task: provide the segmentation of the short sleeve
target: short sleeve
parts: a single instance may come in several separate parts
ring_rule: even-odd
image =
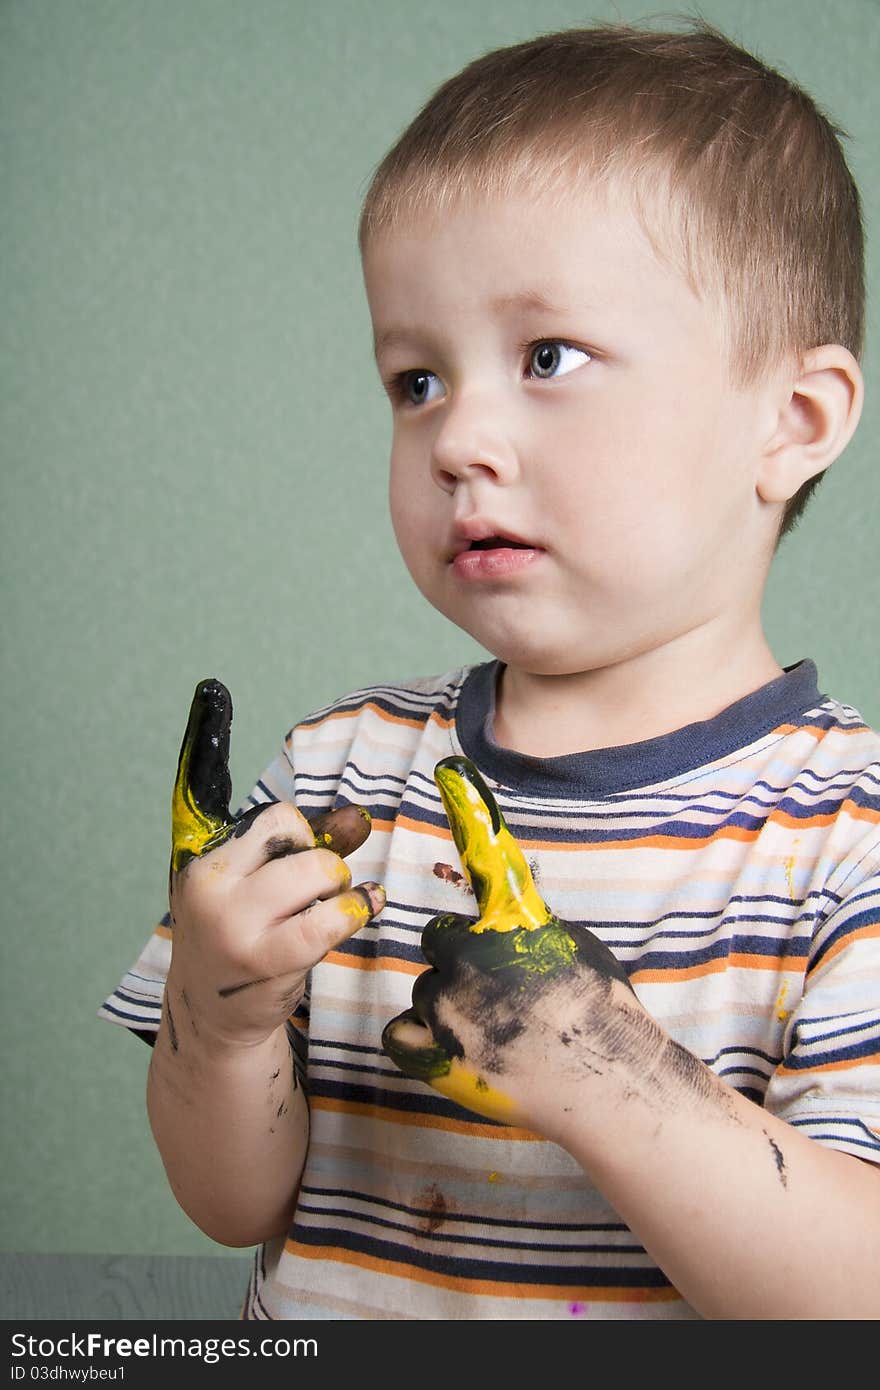
[[[811,1138],[869,1161],[880,1163],[880,842],[878,832],[858,857],[858,872],[852,862],[838,878],[840,889],[813,942],[803,995],[787,1024],[785,1057],[772,1077],[765,1098],[765,1107]]]

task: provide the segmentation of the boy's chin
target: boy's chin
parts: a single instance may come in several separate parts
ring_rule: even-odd
[[[570,644],[555,644],[538,640],[539,634],[535,633],[532,638],[501,636],[481,630],[478,625],[466,626],[458,624],[492,656],[506,667],[531,675],[546,677],[562,677],[580,673],[592,667],[592,663],[581,664],[578,653],[573,651]]]
[[[560,624],[550,625],[538,614],[523,618],[523,610],[528,606],[522,598],[512,605],[509,622],[505,622],[496,608],[492,621],[486,621],[485,613],[462,613],[460,606],[445,602],[419,584],[420,591],[433,608],[476,642],[492,657],[507,666],[535,676],[570,676],[605,665],[605,654],[602,650],[586,651],[572,644],[570,631]]]

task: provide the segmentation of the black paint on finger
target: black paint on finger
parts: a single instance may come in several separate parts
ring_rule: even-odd
[[[259,817],[277,803],[270,801],[253,806],[236,817],[234,824],[230,832],[230,838],[239,838],[248,832]]]
[[[196,687],[179,756],[177,774],[172,799],[172,871],[179,871],[191,859],[204,853],[227,838],[235,823],[230,813],[231,783],[229,771],[229,737],[232,718],[232,702],[227,688],[215,677],[203,681]]]
[[[231,781],[229,771],[230,730],[232,718],[232,704],[228,689],[218,680],[214,678],[201,682],[195,692],[183,749],[189,744],[188,783],[191,795],[203,814],[210,819],[221,822],[230,820]]]

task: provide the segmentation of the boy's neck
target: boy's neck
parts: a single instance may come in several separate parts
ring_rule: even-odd
[[[709,653],[700,637],[692,633],[667,646],[600,669],[563,675],[540,675],[509,665],[504,668],[497,692],[494,737],[501,746],[535,757],[550,757],[639,742],[664,735],[711,717],[783,674],[760,629],[750,640],[729,646],[722,656]]]

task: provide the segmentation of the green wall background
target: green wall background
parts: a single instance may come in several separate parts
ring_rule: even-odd
[[[518,0],[452,0],[420,6],[397,0],[4,0],[0,6],[0,397],[2,401],[4,761],[2,1245],[8,1251],[220,1253],[176,1208],[150,1137],[142,1102],[148,1049],[94,1017],[99,1002],[134,958],[165,896],[170,785],[193,686],[203,675],[220,674],[236,700],[232,769],[236,796],[243,796],[295,718],[359,684],[440,670],[483,653],[421,600],[398,558],[385,508],[386,406],[375,375],[353,231],[370,170],[433,87],[480,51],[562,26],[652,15],[646,4]],[[783,664],[812,654],[824,685],[880,724],[877,537],[878,315],[880,7],[870,0],[704,0],[701,13],[803,83],[851,136],[848,155],[865,197],[872,288],[867,407],[859,433],[779,556],[766,602],[770,637]]]

